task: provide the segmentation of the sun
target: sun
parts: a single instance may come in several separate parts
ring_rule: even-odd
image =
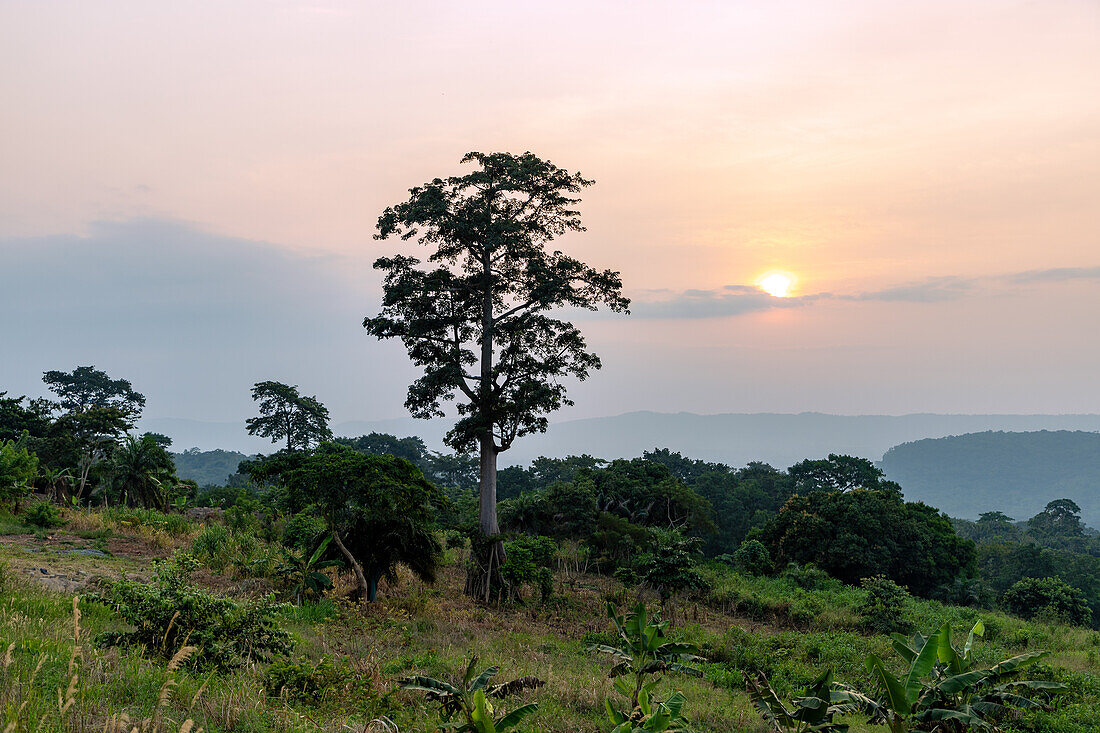
[[[765,274],[757,280],[757,286],[762,290],[774,297],[789,297],[794,284],[794,277],[786,272],[777,271],[773,271]]]

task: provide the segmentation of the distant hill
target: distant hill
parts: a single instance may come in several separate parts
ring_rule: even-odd
[[[225,485],[229,476],[236,473],[238,464],[250,457],[238,452],[222,450],[203,451],[193,448],[181,453],[171,453],[176,469],[176,475],[181,479],[196,481],[200,487],[208,485]]]
[[[500,455],[501,466],[525,464],[542,455],[553,457],[586,453],[609,459],[638,456],[655,447],[666,447],[692,457],[739,466],[758,459],[783,469],[807,457],[822,457],[833,451],[878,461],[889,448],[910,441],[994,430],[1015,431],[1059,430],[1100,431],[1100,415],[950,415],[934,414],[842,416],[818,413],[782,414],[771,413],[702,415],[689,413],[660,413],[643,411],[614,416],[553,422],[547,434],[527,436],[516,441],[512,449]],[[270,453],[277,449],[268,441],[247,435],[243,419],[234,423],[207,423],[185,419],[143,419],[142,428],[171,436],[176,446],[198,446],[204,449],[220,448],[247,453]],[[442,439],[454,421],[445,419],[425,421],[401,418],[387,420],[346,422],[331,426],[337,435],[356,436],[376,431],[403,436],[418,435],[434,450],[444,450]]]
[[[1026,520],[1041,511],[1050,500],[1069,497],[1081,507],[1083,521],[1092,526],[1100,526],[1100,434],[1094,432],[1044,431],[1035,432],[984,432],[904,443],[888,450],[879,464],[889,478],[900,483],[907,498],[926,502],[960,518],[975,519],[981,512],[998,510],[1018,520]]]

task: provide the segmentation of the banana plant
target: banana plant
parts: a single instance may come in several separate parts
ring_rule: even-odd
[[[305,551],[298,556],[283,548],[284,562],[278,571],[293,585],[291,593],[295,598],[296,604],[300,606],[305,597],[321,597],[325,590],[332,589],[332,580],[321,570],[341,565],[336,560],[321,560],[332,538],[327,536],[312,553]]]
[[[832,682],[832,670],[825,670],[806,689],[804,695],[792,700],[793,709],[789,709],[772,687],[763,672],[745,676],[746,688],[751,701],[766,722],[776,731],[782,733],[847,733],[849,724],[832,722],[835,715],[849,713],[875,703],[851,687]]]
[[[657,731],[665,731],[669,733],[685,732],[690,731],[689,722],[680,714],[687,698],[679,691],[675,691],[667,700],[661,701],[650,698],[648,688],[644,687],[639,694],[638,705],[629,716],[617,710],[609,700],[604,700],[609,721],[615,726],[610,733],[645,733]]]
[[[531,676],[522,677],[503,684],[489,685],[490,680],[500,671],[496,666],[488,667],[479,674],[474,674],[477,659],[474,655],[468,664],[460,686],[426,676],[414,676],[400,681],[400,687],[404,689],[425,692],[429,700],[440,703],[445,718],[449,719],[457,714],[461,714],[460,718],[441,727],[459,733],[499,733],[516,727],[521,720],[538,709],[537,703],[531,703],[521,706],[498,718],[494,718],[494,710],[489,698],[501,699],[526,689],[533,689],[543,685],[543,681]]]
[[[986,716],[1000,712],[1006,707],[1041,709],[1046,707],[1043,703],[1019,693],[1027,691],[1054,693],[1064,691],[1066,687],[1053,681],[1015,679],[1017,673],[1047,656],[1048,652],[1032,652],[1007,659],[987,669],[974,669],[972,653],[975,638],[984,635],[984,625],[979,621],[973,626],[961,653],[952,645],[950,624],[946,623],[927,639],[918,633],[909,640],[900,635],[893,635],[893,647],[911,667],[901,680],[890,673],[881,659],[873,654],[867,657],[867,667],[884,692],[881,700],[869,708],[873,722],[884,722],[896,733],[908,732],[913,724],[953,723],[974,730],[994,730],[993,726],[985,720]]]
[[[605,700],[608,720],[617,726],[614,731],[687,730],[688,721],[680,714],[686,698],[679,691],[675,692],[663,701],[653,698],[653,690],[660,681],[660,677],[646,681],[648,677],[666,672],[679,672],[695,676],[702,676],[701,671],[691,665],[696,662],[705,661],[698,653],[699,649],[692,644],[668,641],[666,635],[668,623],[655,614],[650,618],[644,603],[639,603],[630,614],[621,615],[610,601],[607,605],[607,613],[622,642],[619,647],[600,644],[589,645],[589,650],[610,654],[615,662],[609,674],[616,689],[630,700],[629,712],[617,710],[610,700]]]

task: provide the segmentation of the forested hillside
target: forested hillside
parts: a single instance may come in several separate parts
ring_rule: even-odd
[[[199,486],[217,486],[226,485],[230,476],[236,473],[240,463],[249,457],[236,451],[219,450],[201,451],[195,447],[180,453],[170,453],[179,479],[195,481]]]
[[[887,451],[880,465],[887,477],[903,486],[907,499],[924,501],[956,517],[975,519],[983,512],[998,510],[1018,520],[1036,515],[1049,501],[1068,497],[1080,505],[1083,522],[1091,526],[1100,526],[1100,432],[1039,431],[1035,432],[984,432],[904,443]]]

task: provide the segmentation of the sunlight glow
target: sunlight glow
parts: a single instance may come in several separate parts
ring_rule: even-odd
[[[762,290],[775,297],[788,297],[791,293],[794,283],[794,277],[785,272],[774,271],[765,274],[758,279],[757,286]]]

